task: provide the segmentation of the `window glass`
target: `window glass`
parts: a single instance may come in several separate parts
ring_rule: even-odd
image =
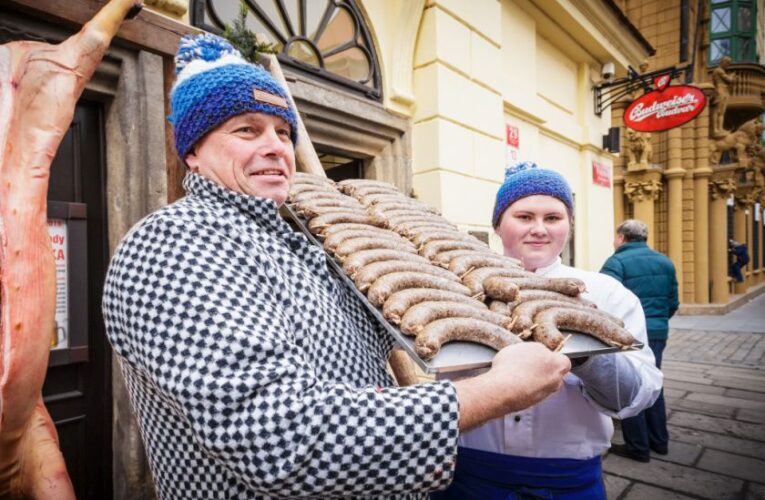
[[[293,58],[314,66],[318,66],[320,65],[318,57],[310,44],[301,40],[295,40],[290,43],[287,52],[288,55]]]
[[[752,30],[752,22],[751,9],[748,7],[740,6],[738,10],[738,25],[737,27],[738,31],[745,31],[747,32]]]
[[[713,63],[718,62],[722,57],[726,55],[730,55],[730,39],[717,39],[713,40],[710,46],[710,58]]]
[[[730,30],[730,8],[722,8],[716,9],[712,12],[711,29],[712,33],[719,33],[726,32]]]
[[[356,81],[365,82],[369,80],[370,70],[367,57],[360,48],[354,47],[338,53],[326,58],[325,63],[328,70]]]

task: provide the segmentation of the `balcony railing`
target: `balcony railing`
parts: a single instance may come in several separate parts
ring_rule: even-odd
[[[736,63],[729,66],[727,71],[735,73],[736,78],[732,84],[731,92],[731,96],[728,103],[728,107],[742,109],[749,109],[761,111],[765,110],[765,66],[759,64],[749,63]]]

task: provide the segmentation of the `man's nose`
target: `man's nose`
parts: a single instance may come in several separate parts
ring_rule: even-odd
[[[276,155],[283,154],[286,150],[286,145],[279,133],[275,127],[267,127],[262,134],[261,153],[264,155]]]

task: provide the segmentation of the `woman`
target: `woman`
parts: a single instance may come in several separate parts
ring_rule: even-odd
[[[584,281],[588,291],[582,296],[596,303],[598,307],[622,319],[626,327],[645,346],[641,351],[595,356],[574,362],[574,367],[557,393],[530,409],[494,420],[461,436],[455,480],[447,491],[432,495],[435,499],[503,498],[605,499],[600,457],[609,447],[613,429],[611,417],[623,418],[633,416],[651,405],[657,397],[662,385],[662,374],[655,366],[654,358],[648,346],[644,315],[638,299],[617,281],[608,276],[563,265],[559,257],[570,236],[573,214],[573,198],[568,182],[557,172],[537,168],[534,163],[523,163],[507,170],[505,181],[498,191],[492,223],[503,242],[505,255],[519,259],[526,270],[548,277],[572,277]]]

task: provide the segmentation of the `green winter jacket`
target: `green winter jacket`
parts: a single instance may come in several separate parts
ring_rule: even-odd
[[[668,321],[675,313],[679,305],[678,294],[678,287],[675,268],[671,260],[664,255],[649,248],[645,242],[630,242],[622,245],[616,251],[603,265],[601,272],[611,276],[619,281],[639,298],[646,318],[648,336],[649,340],[663,340],[668,338]]]

